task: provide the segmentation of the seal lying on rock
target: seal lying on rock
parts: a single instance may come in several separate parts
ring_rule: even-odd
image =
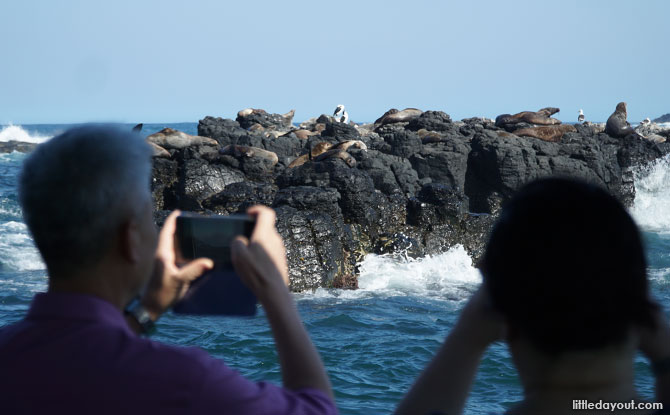
[[[408,122],[422,115],[424,111],[414,108],[407,108],[401,111],[397,111],[396,109],[392,109],[386,112],[382,117],[375,121],[375,125],[378,127],[388,124],[403,122]]]
[[[337,158],[341,159],[350,167],[355,167],[356,163],[356,159],[346,151],[339,149],[332,149],[314,158],[314,162],[318,162],[333,158]]]
[[[544,141],[553,142],[559,142],[565,133],[570,132],[575,132],[577,131],[575,127],[571,125],[554,125],[552,126],[543,126],[519,129],[514,132],[516,136],[533,137]]]
[[[558,113],[561,109],[554,107],[547,107],[541,109],[536,112],[528,111],[524,111],[513,115],[507,114],[503,114],[496,117],[495,124],[498,127],[503,127],[524,122],[527,123],[539,125],[552,125],[561,124],[560,120],[551,117],[552,114]]]
[[[288,166],[288,168],[293,168],[304,164],[310,160],[316,160],[316,157],[330,150],[340,150],[345,151],[351,147],[361,149],[367,151],[367,147],[364,142],[357,140],[348,140],[334,145],[327,142],[319,142],[311,149],[309,153],[300,156],[291,162]]]
[[[167,150],[160,146],[152,142],[148,142],[148,143],[152,149],[153,153],[152,156],[154,157],[165,158],[169,158],[172,156],[171,155]]]
[[[424,129],[421,129],[417,131],[417,135],[422,139],[422,143],[424,144],[441,142],[445,139],[442,135],[437,132]]]
[[[642,138],[631,126],[629,122],[627,122],[627,105],[624,101],[617,104],[615,111],[611,114],[606,123],[604,132],[613,137],[619,138],[631,135],[640,138]]]
[[[345,151],[352,147],[354,148],[361,149],[365,151],[367,151],[367,146],[363,141],[359,140],[346,140],[348,141],[344,141],[337,144],[332,147],[334,149],[340,149]]]
[[[276,165],[278,161],[278,157],[276,153],[259,148],[240,145],[227,145],[219,150],[219,154],[224,155],[229,155],[236,158],[240,158],[245,157],[249,158],[256,157],[262,158],[268,160],[272,166]]]
[[[292,168],[297,167],[304,164],[308,161],[325,152],[331,149],[332,144],[327,142],[319,142],[311,148],[309,152],[298,157],[289,164],[287,168]]]
[[[296,130],[291,131],[283,135],[287,136],[294,133],[296,137],[300,139],[307,139],[312,136],[320,134],[326,128],[325,124],[319,123],[314,125],[314,130],[307,129],[303,128]]]
[[[180,131],[169,128],[164,128],[164,129],[156,133],[150,135],[145,139],[149,142],[159,146],[165,149],[182,149],[190,146],[199,145],[218,145],[217,141],[210,138],[190,135]]]
[[[647,140],[658,143],[666,142],[669,137],[670,139],[670,127],[665,127],[651,121],[647,118],[645,121],[641,122],[639,126],[635,128],[636,132]]]

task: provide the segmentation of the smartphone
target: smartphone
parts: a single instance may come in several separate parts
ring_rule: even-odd
[[[257,300],[255,296],[237,275],[232,266],[230,244],[236,236],[243,235],[249,238],[255,226],[255,220],[247,215],[215,216],[206,216],[184,211],[177,219],[175,241],[178,262],[185,262],[202,256],[214,260],[214,268],[193,281],[184,297],[174,305],[173,312],[183,314],[254,316],[257,310]]]

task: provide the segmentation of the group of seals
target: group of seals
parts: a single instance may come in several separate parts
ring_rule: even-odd
[[[331,158],[340,158],[350,167],[354,167],[356,164],[356,160],[346,151],[350,148],[356,148],[364,150],[367,150],[367,146],[361,140],[347,140],[334,145],[327,142],[320,142],[313,146],[307,154],[304,154],[298,157],[289,164],[287,168],[294,168],[304,164],[311,160],[314,161],[322,161]]]

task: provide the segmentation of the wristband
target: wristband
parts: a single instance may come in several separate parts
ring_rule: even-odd
[[[655,361],[651,361],[651,368],[653,373],[657,376],[663,375],[669,372],[670,372],[670,357],[666,357],[666,358]]]
[[[132,316],[136,320],[140,327],[141,334],[149,335],[155,331],[155,324],[146,308],[141,304],[140,300],[140,296],[138,295],[125,307],[124,314]]]

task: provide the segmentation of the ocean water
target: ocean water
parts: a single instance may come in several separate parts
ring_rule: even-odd
[[[413,260],[400,257],[368,255],[360,265],[359,291],[321,289],[295,295],[299,311],[312,338],[322,356],[335,390],[337,403],[342,414],[373,414],[390,413],[437,349],[455,322],[460,310],[482,280],[463,247],[455,247],[445,253]],[[252,379],[282,382],[271,333],[262,312],[255,318],[184,317],[168,313],[159,322],[155,340],[180,345],[197,345]],[[46,290],[46,271],[23,222],[17,199],[16,179],[25,154],[0,154],[0,327],[24,317],[34,293]],[[670,170],[670,158],[665,158],[637,174],[636,183],[637,196],[631,212],[644,231],[652,292],[666,308],[670,307]],[[504,345],[496,344],[491,347],[484,357],[465,411],[469,414],[485,414],[503,411],[521,398],[521,389],[507,349]],[[0,141],[15,140],[41,142],[64,130],[65,125],[27,125],[23,126],[0,126]],[[651,400],[653,396],[653,381],[647,363],[639,356],[636,362],[636,384],[641,396]],[[195,135],[197,123],[147,124],[142,132],[148,134],[169,126]]]

